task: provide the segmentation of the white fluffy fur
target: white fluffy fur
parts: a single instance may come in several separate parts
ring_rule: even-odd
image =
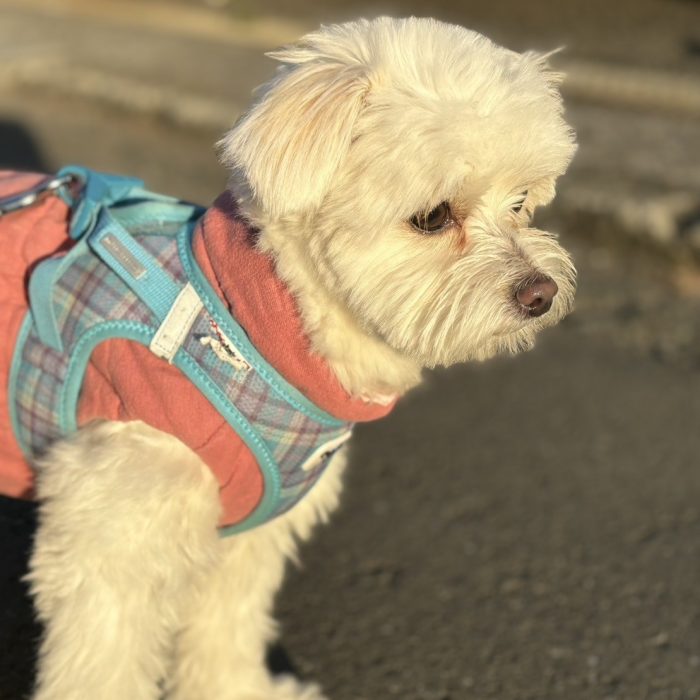
[[[430,20],[381,18],[325,28],[272,55],[283,63],[276,77],[262,89],[256,103],[221,142],[223,158],[232,167],[232,185],[247,216],[261,229],[260,249],[275,257],[277,272],[295,294],[314,350],[325,358],[349,393],[373,401],[391,400],[419,382],[421,369],[530,348],[537,331],[560,320],[572,307],[575,273],[570,260],[552,235],[530,228],[531,211],[553,198],[555,179],[564,172],[575,150],[572,133],[563,120],[557,75],[548,70],[544,56],[509,52],[474,32]],[[251,532],[220,541],[217,537],[218,500],[215,480],[196,455],[176,440],[140,423],[92,425],[55,447],[39,466],[40,523],[29,575],[40,618],[46,623],[35,700],[154,700],[164,694],[172,700],[310,700],[321,697],[317,688],[270,677],[264,667],[265,648],[276,632],[270,608],[294,545],[336,506],[344,457],[340,454],[308,497],[288,514]],[[560,287],[551,310],[539,318],[525,317],[513,298],[517,285],[544,273]],[[449,202],[454,221],[440,234],[421,235],[408,222],[415,213],[428,211],[441,202]],[[525,189],[529,192],[521,212],[511,210]]]
[[[328,361],[350,393],[372,398],[400,394],[419,382],[421,367],[489,357],[499,351],[518,351],[532,346],[536,332],[560,320],[571,308],[574,290],[574,267],[552,236],[529,228],[530,213],[553,198],[555,179],[564,172],[575,150],[572,131],[563,120],[557,75],[547,69],[545,55],[507,51],[475,32],[429,19],[379,19],[324,28],[272,56],[283,62],[276,78],[262,88],[257,102],[221,142],[223,158],[233,169],[233,185],[247,213],[263,231],[260,246],[277,257],[279,273],[296,294],[314,347]],[[560,292],[551,311],[536,321],[524,321],[511,302],[513,285],[542,272],[557,280]],[[438,237],[417,235],[406,222],[414,212],[428,209],[448,200],[459,217],[459,227]],[[522,213],[515,217],[509,210],[520,191],[530,192]]]
[[[29,575],[39,617],[45,624],[35,699],[40,700],[142,700],[160,698],[159,685],[165,681],[171,700],[206,698],[267,699],[317,698],[314,687],[303,689],[291,679],[269,679],[264,666],[265,648],[277,631],[271,617],[272,599],[281,582],[285,560],[294,556],[296,540],[308,538],[313,522],[324,520],[337,503],[344,456],[338,455],[317,487],[293,512],[251,532],[220,540],[215,529],[219,513],[218,491],[214,478],[198,457],[179,441],[138,422],[124,424],[102,423],[86,429],[59,445],[40,466],[40,522]]]

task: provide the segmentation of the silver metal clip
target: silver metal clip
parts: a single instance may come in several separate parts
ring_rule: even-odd
[[[65,175],[60,177],[52,176],[41,181],[29,189],[17,194],[2,198],[0,196],[0,216],[14,212],[31,206],[42,200],[47,196],[54,194],[63,188],[68,187],[74,182],[75,178],[70,175]]]

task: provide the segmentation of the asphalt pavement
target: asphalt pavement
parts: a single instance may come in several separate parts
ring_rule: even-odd
[[[700,430],[700,280],[693,247],[695,198],[700,191],[700,125],[691,110],[649,99],[641,106],[588,89],[568,102],[583,145],[571,175],[562,182],[560,202],[539,218],[573,250],[581,278],[575,314],[543,336],[533,353],[427,374],[425,385],[403,399],[388,419],[357,429],[342,509],[302,552],[302,570],[292,570],[278,603],[283,633],[270,664],[318,681],[334,700],[689,700],[700,697]],[[128,3],[52,3],[28,0],[0,4],[0,164],[49,171],[68,161],[141,176],[155,189],[207,203],[224,187],[226,175],[216,161],[213,144],[272,66],[259,58],[264,45],[318,19],[317,7],[290,8],[270,0],[261,7],[278,12],[276,24],[249,7],[246,17],[189,3],[173,6],[171,19],[190,12],[186,28],[151,11],[119,13]],[[699,74],[693,47],[700,23],[698,2],[592,3],[600,11],[598,35],[593,14],[551,2],[445,8],[445,13],[469,14],[521,48],[548,48],[569,31],[577,40],[570,61],[577,66],[616,65],[631,75],[673,75],[696,81]],[[0,700],[20,700],[30,691],[38,629],[19,578],[25,569],[33,522],[31,505],[0,499]],[[51,75],[72,68],[80,79],[71,86]],[[624,42],[613,39],[627,25]]]

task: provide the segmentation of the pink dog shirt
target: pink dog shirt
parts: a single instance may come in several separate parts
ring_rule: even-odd
[[[78,405],[78,421],[81,426],[94,419],[141,420],[158,429],[177,436],[203,459],[218,480],[223,512],[220,523],[225,526],[241,521],[254,509],[261,497],[264,484],[254,456],[238,435],[180,370],[152,354],[147,347],[129,340],[115,339],[98,344],[90,359]],[[271,259],[255,250],[255,233],[239,218],[233,198],[225,192],[206,213],[195,232],[193,249],[196,259],[216,293],[230,311],[235,306],[235,317],[264,358],[313,403],[337,418],[351,422],[375,420],[386,415],[392,408],[352,398],[345,392],[325,362],[310,350],[292,295],[275,274]],[[0,218],[0,232],[6,253],[0,264],[0,322],[5,323],[9,339],[15,340],[28,306],[26,289],[28,274],[40,260],[72,245],[67,233],[69,210],[59,198],[50,197],[38,205]],[[33,489],[33,473],[15,440],[5,399],[0,410],[0,492],[19,497],[29,497]],[[40,177],[0,172],[0,197],[23,190],[35,183]],[[5,392],[14,343],[8,341],[0,357]]]

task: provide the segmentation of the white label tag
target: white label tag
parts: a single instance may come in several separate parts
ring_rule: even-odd
[[[309,471],[320,465],[326,458],[330,456],[342,447],[350,438],[352,434],[350,430],[337,437],[318,447],[304,463],[301,468],[305,471]]]
[[[171,363],[175,355],[185,339],[196,317],[203,307],[203,303],[192,285],[188,283],[180,292],[171,308],[155,334],[149,346],[153,353]]]
[[[251,366],[237,347],[223,331],[214,319],[209,319],[209,325],[214,335],[201,337],[200,343],[210,348],[220,360],[229,364],[237,370],[250,371]]]

